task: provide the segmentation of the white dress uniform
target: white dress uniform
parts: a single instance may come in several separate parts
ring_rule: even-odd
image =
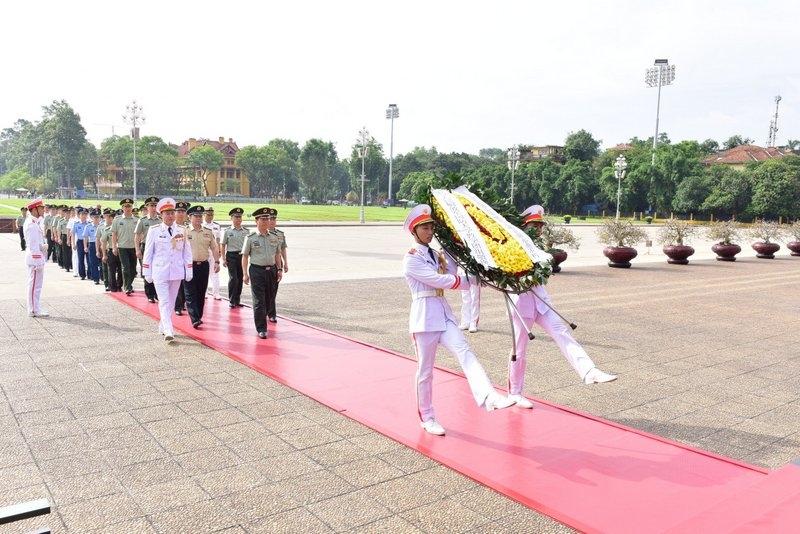
[[[528,292],[520,294],[509,294],[529,330],[535,324],[539,325],[558,346],[570,364],[582,380],[596,365],[582,347],[572,336],[568,328],[564,323],[542,300],[549,304],[551,300],[544,286],[536,286]],[[509,361],[509,395],[523,394],[526,364],[526,351],[529,339],[518,317],[514,314],[513,318],[514,324],[516,355],[516,361]]]
[[[409,331],[412,335],[419,368],[416,375],[418,414],[422,423],[436,419],[432,401],[433,371],[437,346],[441,344],[456,356],[466,376],[473,395],[478,406],[483,406],[488,397],[495,392],[491,382],[458,326],[456,319],[447,301],[442,295],[442,289],[460,289],[468,286],[467,277],[455,275],[455,262],[447,261],[447,273],[438,273],[437,259],[431,256],[429,247],[418,243],[406,253],[403,262],[404,273],[413,298],[409,318]]]
[[[210,254],[209,261],[209,289],[212,295],[215,300],[220,300],[220,283],[219,272],[215,272],[215,261],[212,253]],[[221,235],[221,228],[219,224],[213,221],[211,222],[203,222],[201,226],[210,230],[211,230],[218,252],[219,248]],[[220,258],[220,265],[222,260]]]
[[[480,316],[480,295],[481,289],[477,282],[471,280],[472,283],[461,291],[462,302],[460,327],[463,331],[469,329],[470,332],[477,332]],[[462,275],[465,274],[462,268],[459,267],[458,274]]]
[[[142,261],[143,274],[145,278],[153,281],[157,293],[160,316],[159,332],[167,336],[174,337],[174,331],[172,321],[173,308],[182,280],[191,281],[193,273],[192,268],[192,256],[191,249],[186,240],[185,228],[174,223],[170,226],[162,223],[149,229]]]
[[[42,218],[36,218],[29,215],[23,225],[23,233],[26,243],[25,259],[29,274],[27,289],[27,310],[30,317],[44,315],[40,307],[40,297],[46,260],[47,244],[44,238],[44,231],[42,227]]]

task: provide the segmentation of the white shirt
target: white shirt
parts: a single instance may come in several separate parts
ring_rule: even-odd
[[[436,289],[454,289],[469,288],[468,278],[454,274],[456,269],[455,261],[448,257],[446,274],[439,274],[438,269],[438,261],[430,256],[429,247],[421,244],[416,244],[408,251],[403,260],[403,270],[412,295],[412,303],[409,318],[409,333],[446,331],[446,320],[457,321],[446,299],[442,296],[435,296]],[[438,252],[433,254],[438,258]]]

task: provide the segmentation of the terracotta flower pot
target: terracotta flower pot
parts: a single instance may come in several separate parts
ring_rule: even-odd
[[[608,266],[618,268],[629,268],[631,265],[630,260],[634,259],[639,254],[633,247],[622,247],[611,246],[604,248],[603,253],[609,259]]]
[[[731,244],[717,243],[712,246],[712,251],[717,253],[716,260],[721,261],[736,261],[735,255],[741,252],[741,247],[736,244]]]
[[[791,255],[794,256],[800,256],[800,241],[793,241],[791,242],[787,242],[786,244],[787,248],[791,251]]]
[[[668,256],[668,263],[684,265],[689,263],[688,257],[694,254],[696,250],[692,247],[687,245],[668,245],[663,247],[662,251]]]
[[[554,249],[549,252],[553,256],[552,267],[552,272],[557,273],[561,271],[560,263],[561,264],[567,259],[568,255],[566,251],[559,249]]]
[[[774,254],[780,249],[780,245],[776,243],[766,242],[756,242],[752,244],[752,248],[757,252],[756,256],[759,258],[768,259],[774,259]]]

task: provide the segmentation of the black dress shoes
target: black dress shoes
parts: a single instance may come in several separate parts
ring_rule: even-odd
[[[194,321],[192,324],[193,328],[197,329],[201,325],[201,321]]]
[[[155,299],[153,298],[148,298],[148,302],[151,303],[155,303]]]
[[[183,315],[182,314],[182,311],[180,310],[175,310],[175,314],[179,316]]]
[[[277,323],[277,321],[276,317],[269,317],[269,322],[273,323]]]
[[[267,332],[265,331],[259,331],[258,333],[258,337],[262,339],[266,339],[267,337]]]

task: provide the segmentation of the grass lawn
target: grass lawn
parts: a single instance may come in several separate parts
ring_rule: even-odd
[[[316,205],[282,204],[256,204],[213,202],[208,204],[202,203],[204,207],[213,206],[216,214],[215,219],[224,221],[229,219],[228,212],[235,207],[242,207],[245,212],[244,221],[253,219],[247,216],[258,207],[268,206],[277,209],[279,220],[286,221],[360,222],[360,206],[338,206]],[[365,222],[403,222],[408,214],[408,209],[400,207],[383,208],[376,206],[364,206]],[[0,217],[15,216],[20,215],[20,208],[28,203],[30,199],[20,199],[14,198],[8,199],[0,198]],[[104,207],[119,208],[119,201],[75,200],[57,200],[51,201],[72,206],[80,204],[85,207],[95,206],[99,203]]]

